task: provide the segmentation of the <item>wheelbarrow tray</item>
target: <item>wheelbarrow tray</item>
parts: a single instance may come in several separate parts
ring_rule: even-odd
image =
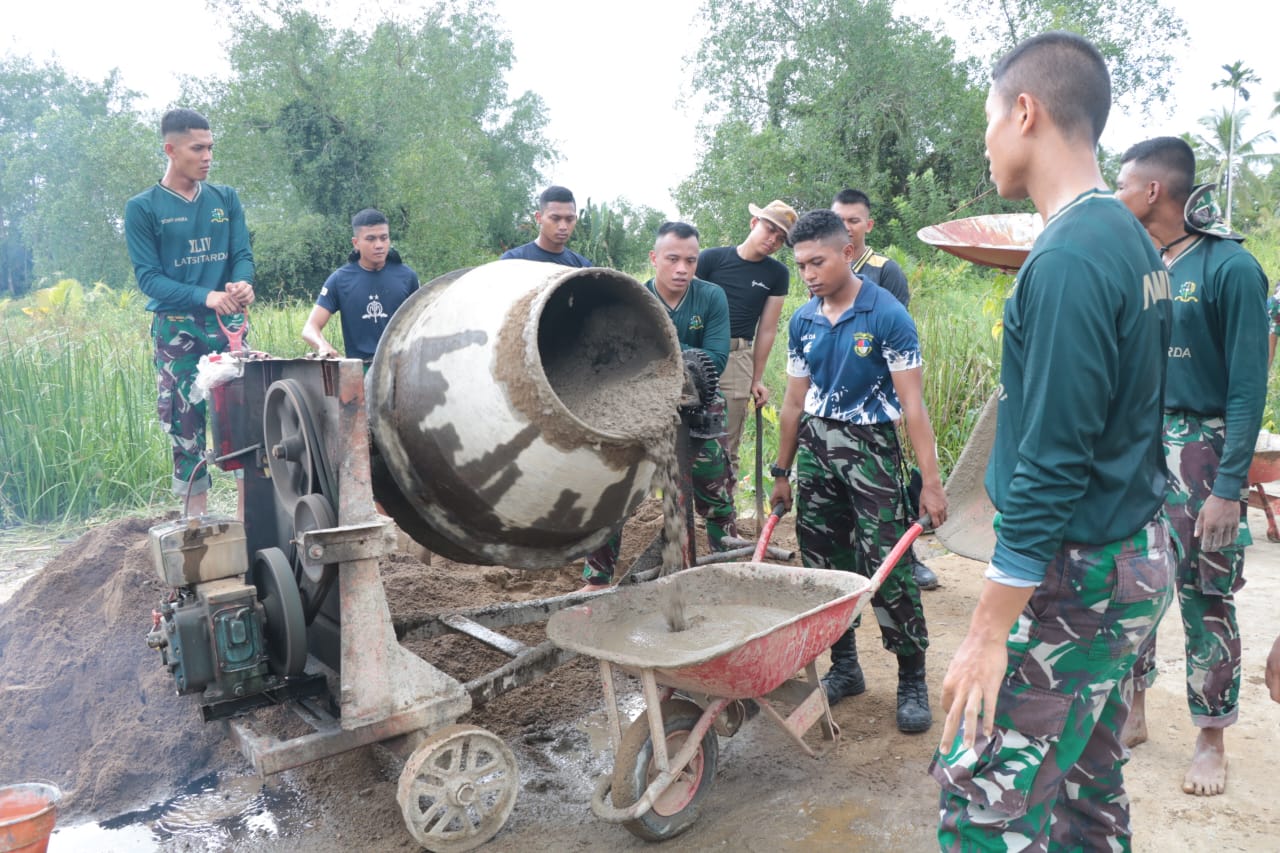
[[[580,606],[556,612],[547,623],[547,635],[557,646],[613,664],[634,674],[650,670],[658,683],[680,690],[730,699],[760,698],[778,688],[836,641],[871,594],[871,581],[852,572],[799,568],[760,563],[721,563],[692,568],[647,584],[622,587]],[[642,619],[662,621],[663,602],[676,584],[686,603],[686,616],[694,622],[703,610],[713,614],[736,608],[751,609],[758,614],[765,608],[767,622],[739,630],[710,622],[675,634],[635,630]]]

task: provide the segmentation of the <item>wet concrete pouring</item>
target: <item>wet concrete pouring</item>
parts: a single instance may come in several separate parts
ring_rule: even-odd
[[[403,825],[394,793],[401,762],[379,747],[360,749],[261,782],[216,724],[203,725],[193,701],[173,695],[172,680],[143,638],[163,588],[155,578],[146,546],[146,528],[159,519],[128,519],[92,530],[33,575],[0,609],[0,781],[52,780],[67,796],[50,850],[202,850],[410,851],[420,849]],[[923,736],[904,736],[894,729],[894,658],[881,650],[869,618],[860,633],[869,692],[832,710],[844,734],[836,750],[814,762],[771,726],[752,720],[733,738],[722,738],[720,767],[698,820],[688,832],[663,846],[674,850],[924,850],[934,848],[937,788],[924,772],[940,727]],[[1245,648],[1241,722],[1227,733],[1231,765],[1227,794],[1213,798],[1190,798],[1178,789],[1194,735],[1181,694],[1181,627],[1173,617],[1161,626],[1160,680],[1147,699],[1152,739],[1136,749],[1125,771],[1134,805],[1135,850],[1189,849],[1272,850],[1279,810],[1269,792],[1280,707],[1268,701],[1261,666],[1280,625],[1280,547],[1266,542],[1262,514],[1250,511],[1257,546],[1250,550],[1250,583],[1238,598]],[[519,799],[507,825],[484,849],[498,851],[649,848],[622,828],[596,819],[587,806],[596,778],[612,769],[595,663],[581,658],[478,709],[464,719],[500,735],[515,752],[521,779]],[[385,559],[383,573],[392,613],[440,612],[492,601],[523,600],[571,591],[581,584],[575,566],[541,573],[463,566],[434,557],[428,567],[410,552]],[[924,599],[933,641],[929,680],[935,704],[945,664],[963,633],[981,582],[982,564],[925,550],[944,587]],[[461,637],[444,637],[411,649],[463,680],[502,664],[503,657]],[[629,523],[623,566],[663,525],[659,501],[649,500]],[[542,625],[512,631],[528,643],[542,638]],[[774,541],[794,548],[791,527],[784,522]],[[623,707],[633,717],[643,708],[632,692]]]

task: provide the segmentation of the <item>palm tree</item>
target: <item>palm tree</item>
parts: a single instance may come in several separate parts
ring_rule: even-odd
[[[1243,66],[1241,59],[1231,64],[1221,66],[1228,76],[1212,84],[1212,89],[1227,88],[1232,89],[1232,103],[1230,111],[1230,126],[1227,139],[1228,143],[1226,170],[1227,181],[1226,222],[1230,228],[1232,212],[1232,193],[1234,188],[1230,180],[1234,155],[1231,145],[1235,140],[1235,123],[1238,97],[1248,102],[1250,94],[1244,85],[1261,82],[1252,69]]]

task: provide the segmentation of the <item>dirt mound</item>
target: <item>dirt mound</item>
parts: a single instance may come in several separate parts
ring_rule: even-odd
[[[0,743],[0,781],[48,780],[63,788],[65,812],[71,815],[111,810],[146,801],[157,793],[170,792],[212,764],[226,765],[233,757],[219,728],[204,726],[194,703],[174,697],[174,683],[144,639],[151,624],[151,612],[168,592],[151,567],[146,530],[164,519],[123,519],[88,532],[62,552],[0,608]]]
[[[41,780],[53,782],[64,790],[64,816],[111,815],[167,797],[194,779],[215,772],[247,773],[249,769],[220,726],[203,723],[195,700],[175,695],[174,680],[145,642],[154,609],[169,592],[153,569],[146,531],[166,518],[120,520],[90,531],[62,551],[0,608],[0,783]],[[431,555],[427,566],[414,550],[385,557],[381,567],[392,619],[399,620],[502,601],[517,601],[562,594],[580,587],[579,566],[540,572],[462,565]],[[470,715],[470,720],[505,737],[521,737],[574,717],[600,700],[593,662],[575,661],[551,677],[506,694]],[[507,658],[465,637],[446,636],[407,644],[411,650],[462,681],[502,666]],[[628,525],[621,565],[628,565],[657,533],[663,519],[657,500],[644,503]],[[513,628],[509,633],[531,646],[546,639],[543,624]]]

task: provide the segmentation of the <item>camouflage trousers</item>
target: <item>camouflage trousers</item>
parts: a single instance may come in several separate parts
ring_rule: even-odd
[[[905,487],[901,477],[901,451],[894,424],[855,425],[805,415],[799,427],[796,466],[797,494],[797,536],[803,562],[806,567],[852,571],[869,578],[899,539],[907,532]],[[928,648],[928,634],[918,585],[906,560],[893,569],[871,601],[881,632],[883,647],[897,655],[910,656]]]
[[[170,438],[172,446],[174,493],[181,496],[202,494],[210,488],[211,480],[207,469],[193,477],[206,445],[206,403],[192,403],[190,397],[200,356],[227,350],[228,342],[220,328],[215,314],[209,311],[206,315],[176,314],[157,314],[152,320],[151,331],[154,344],[153,361],[157,371],[158,383],[157,412],[161,425]]]
[[[727,452],[727,436],[715,439],[691,440],[692,463],[690,475],[692,486],[695,511],[705,519],[708,542],[713,551],[723,550],[721,542],[727,536],[738,537],[735,508],[732,495],[733,475]],[[614,576],[621,548],[623,532],[619,531],[605,543],[587,556],[583,570],[584,582],[596,584],[607,584]]]
[[[999,693],[991,738],[978,732],[972,749],[961,749],[959,736],[947,753],[936,752],[929,773],[941,784],[939,842],[945,851],[1090,851],[1131,849],[1131,826],[1122,770],[1128,754],[1118,739],[1131,701],[1132,679],[1127,677],[1143,640],[1152,633],[1171,601],[1174,563],[1171,532],[1162,514],[1131,537],[1103,546],[1066,545],[1049,563],[1045,577],[1009,633],[1007,672]]]
[[[1181,412],[1168,412],[1164,420],[1164,446],[1171,482],[1164,504],[1180,549],[1176,575],[1176,592],[1185,633],[1186,694],[1194,725],[1203,728],[1222,728],[1236,723],[1241,674],[1241,640],[1233,595],[1244,586],[1244,547],[1253,543],[1247,522],[1247,501],[1241,497],[1239,530],[1235,545],[1218,552],[1201,551],[1194,529],[1197,516],[1211,493],[1225,439],[1225,424],[1222,418],[1206,418]],[[1143,647],[1134,671],[1137,690],[1151,688],[1156,678],[1156,637],[1154,632]]]

